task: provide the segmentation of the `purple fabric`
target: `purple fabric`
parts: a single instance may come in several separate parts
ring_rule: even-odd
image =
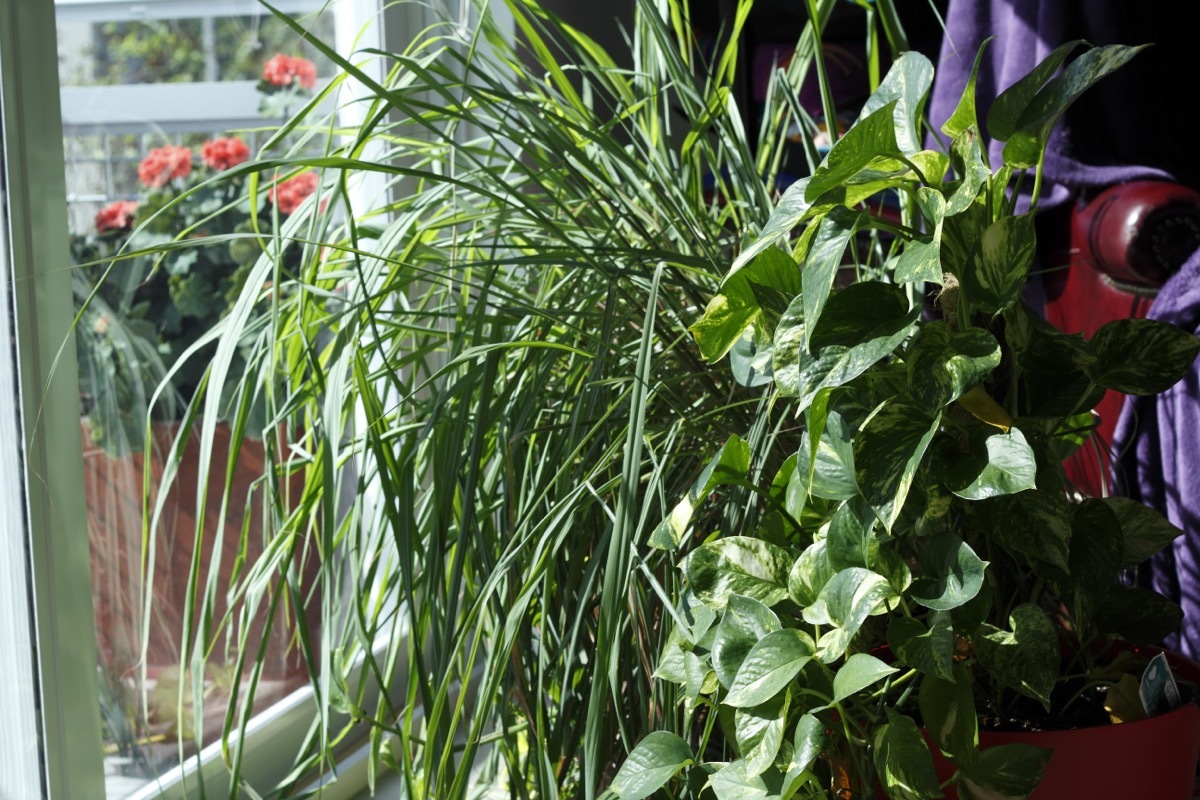
[[[951,0],[946,15],[946,30],[929,107],[931,120],[938,126],[952,114],[969,78],[976,54],[985,39],[994,36],[983,59],[976,82],[977,114],[984,128],[988,110],[996,96],[1030,71],[1058,45],[1075,37],[1076,4],[1059,0]],[[1044,167],[1043,189],[1038,207],[1047,210],[1068,201],[1079,189],[1100,188],[1124,181],[1170,177],[1162,170],[1136,165],[1097,166],[1083,164],[1070,156],[1069,131],[1061,122],[1051,135]],[[988,140],[988,151],[993,165],[1000,165],[1003,143]],[[1083,5],[1098,5],[1094,0]]]
[[[1200,657],[1200,451],[1196,443],[1200,425],[1200,376],[1194,368],[1180,383],[1159,396],[1129,398],[1124,405],[1114,436],[1114,451],[1120,455],[1115,468],[1117,484],[1123,494],[1161,511],[1186,534],[1153,558],[1139,573],[1139,582],[1180,603],[1185,614],[1181,631],[1165,641],[1167,646],[1195,659]],[[1148,312],[1148,318],[1171,323],[1200,334],[1200,255],[1199,251],[1166,283]]]

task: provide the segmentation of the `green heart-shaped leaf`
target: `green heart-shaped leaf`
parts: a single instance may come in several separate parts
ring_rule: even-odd
[[[967,459],[957,467],[949,487],[954,494],[969,500],[980,500],[1015,493],[1034,488],[1036,484],[1037,462],[1033,451],[1019,429],[1013,427],[1006,433],[997,433],[987,436],[984,442],[984,451],[977,458]]]
[[[1167,390],[1181,379],[1192,366],[1200,352],[1200,339],[1187,331],[1164,322],[1144,319],[1125,319],[1111,322],[1101,327],[1089,342],[1097,360],[1085,371],[1095,383],[1106,388],[1133,395],[1153,395]]]
[[[768,634],[781,629],[778,617],[768,608],[759,601],[733,593],[729,598],[714,638],[712,649],[712,664],[722,686],[728,689],[732,684],[747,655],[754,645]]]
[[[717,487],[726,484],[739,484],[745,482],[750,463],[750,449],[748,443],[740,437],[732,435],[703,469],[686,496],[676,505],[671,514],[658,525],[649,538],[650,546],[667,550],[677,550],[690,524],[695,507]]]
[[[933,415],[913,402],[903,399],[887,401],[867,422],[854,443],[854,461],[856,468],[856,480],[863,495],[875,508],[881,520],[889,530],[899,515],[916,473],[940,423],[940,415]]]
[[[903,156],[897,138],[894,111],[900,100],[895,99],[873,110],[868,116],[857,121],[835,144],[810,179],[805,191],[805,199],[812,202],[852,177],[877,158]]]
[[[960,332],[953,331],[944,322],[937,321],[924,324],[906,357],[911,395],[931,412],[935,412],[948,405],[968,390],[979,383],[999,365],[1001,356],[999,343],[986,331],[976,328]]]
[[[1021,126],[1022,118],[1038,92],[1060,68],[1067,58],[1084,41],[1075,39],[1058,47],[1028,73],[998,95],[989,109],[987,117],[987,126],[990,136],[1000,141],[1007,141]]]
[[[1036,252],[1036,242],[1033,215],[1029,214],[1000,217],[985,230],[962,278],[962,287],[973,305],[984,313],[996,315],[1018,302],[1027,283]]]
[[[914,721],[887,707],[888,722],[877,729],[873,738],[875,766],[881,782],[889,798],[893,800],[933,800],[942,796],[932,758],[923,736]]]
[[[779,694],[796,676],[814,654],[815,647],[809,635],[795,629],[785,629],[767,634],[751,648],[733,681],[729,691],[723,701],[728,707],[743,708],[761,705]]]
[[[1009,620],[1013,632],[1005,631],[986,624],[980,626],[980,634],[974,640],[975,650],[981,664],[998,683],[1039,701],[1049,710],[1050,694],[1059,675],[1060,660],[1057,634],[1053,624],[1039,607],[1031,603],[1025,603],[1014,609]]]
[[[911,617],[896,617],[889,626],[888,637],[889,646],[900,660],[926,675],[953,681],[954,633],[949,612],[933,611],[928,616],[929,628],[919,620]]]
[[[747,776],[757,776],[766,771],[774,762],[784,738],[787,713],[791,696],[789,692],[785,692],[753,708],[737,708],[734,717],[735,737],[740,755],[745,762]]]
[[[1116,497],[1109,497],[1102,500],[1116,515],[1120,524],[1123,543],[1122,567],[1129,567],[1137,565],[1169,545],[1177,538],[1183,534],[1182,530],[1174,525],[1160,513],[1133,499]]]
[[[866,653],[854,653],[846,661],[836,672],[833,683],[834,694],[832,703],[839,703],[880,680],[900,670],[887,664],[876,657]]]
[[[936,610],[950,610],[961,606],[973,598],[980,591],[987,562],[981,560],[969,546],[953,533],[946,532],[929,538],[920,554],[922,577],[914,581],[911,592],[912,598],[921,605]]]
[[[640,800],[651,795],[664,785],[683,767],[693,762],[693,755],[687,743],[678,735],[665,731],[657,731],[649,734],[640,741],[623,764],[610,785],[610,790],[623,800]]]
[[[954,139],[969,128],[978,126],[978,122],[976,110],[976,85],[977,77],[984,54],[988,46],[994,37],[988,37],[981,44],[977,52],[973,66],[964,90],[954,111],[941,127],[942,132]]]
[[[728,537],[700,546],[688,557],[686,567],[689,584],[697,597],[712,608],[724,608],[730,594],[740,594],[757,600],[771,607],[787,596],[788,575],[795,559],[785,550],[768,542],[748,537]]]
[[[965,667],[956,665],[948,678],[926,676],[922,681],[919,696],[919,705],[926,730],[940,749],[961,763],[971,761],[976,756],[978,747],[978,724],[970,676]]]
[[[1115,585],[1123,560],[1123,543],[1119,519],[1109,505],[1098,499],[1088,499],[1075,508],[1072,520],[1072,533],[1069,556],[1070,586],[1074,601],[1073,611],[1076,625],[1085,626],[1097,607]]]
[[[958,786],[960,800],[1015,800],[1028,797],[1043,777],[1045,768],[1051,757],[1051,750],[1026,744],[1017,743],[990,747],[980,752],[978,759],[972,762]]]

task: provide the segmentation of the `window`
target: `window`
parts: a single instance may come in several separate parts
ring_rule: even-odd
[[[7,511],[0,529],[0,640],[3,644],[0,708],[7,720],[0,738],[0,797],[95,797],[106,772],[109,797],[179,796],[200,762],[207,790],[218,791],[225,772],[212,746],[180,768],[144,753],[157,733],[122,732],[112,706],[116,694],[133,688],[124,672],[98,682],[90,587],[96,556],[82,532],[89,528],[81,461],[84,432],[79,425],[80,399],[69,328],[73,317],[66,222],[90,224],[101,204],[133,195],[137,163],[148,147],[168,143],[185,146],[229,130],[261,127],[252,50],[271,48],[283,33],[268,26],[259,5],[241,0],[145,0],[135,3],[100,0],[61,0],[58,7],[66,57],[54,69],[54,6],[20,0],[0,0],[0,75],[2,79],[4,224],[0,226],[0,329],[13,332],[0,348],[0,487]],[[286,775],[314,714],[312,697],[284,683],[274,697],[282,699],[249,725],[244,776],[256,785],[269,786]],[[277,2],[287,13],[313,15],[324,39],[358,31],[378,8],[376,2],[306,2]],[[154,38],[178,45],[155,83],[133,84],[151,74],[146,66],[162,54],[145,43]],[[64,76],[63,112],[43,100],[57,91],[56,72]],[[122,752],[116,739],[129,733],[144,758]],[[114,57],[100,48],[115,43],[142,59]],[[157,780],[123,780],[147,765]],[[107,580],[119,589],[124,575],[115,568]],[[101,729],[108,733],[106,764],[102,764]],[[129,561],[132,552],[116,548],[116,560]],[[71,190],[64,196],[64,162]],[[314,55],[319,77],[329,74]],[[182,46],[199,42],[200,55]],[[109,694],[101,704],[99,686]]]

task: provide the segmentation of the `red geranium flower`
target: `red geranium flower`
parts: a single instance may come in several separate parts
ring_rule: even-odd
[[[202,150],[202,158],[205,164],[216,170],[226,170],[246,161],[249,156],[249,149],[245,142],[235,137],[219,137],[204,143]]]
[[[192,167],[192,152],[189,147],[170,145],[152,149],[139,165],[138,176],[142,183],[149,188],[162,188],[170,179],[183,178],[190,174]]]
[[[292,214],[300,204],[316,190],[319,180],[317,174],[313,172],[304,172],[289,179],[272,188],[269,195],[271,202],[275,203],[282,214]]]
[[[266,62],[263,71],[263,79],[270,84],[282,87],[290,87],[295,81],[303,89],[310,90],[315,86],[317,74],[315,65],[310,61],[301,57],[293,57],[282,54],[277,54]]]
[[[94,222],[97,232],[118,231],[130,229],[138,205],[136,201],[121,200],[110,203],[101,209],[97,214]]]

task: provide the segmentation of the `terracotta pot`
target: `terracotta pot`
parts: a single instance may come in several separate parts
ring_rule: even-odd
[[[84,466],[93,580],[93,601],[99,657],[115,675],[130,675],[139,664],[142,638],[142,488],[144,461],[142,452],[114,458],[92,442],[83,424]],[[195,436],[188,443],[174,483],[167,496],[156,543],[150,624],[147,648],[147,668],[151,677],[179,664],[187,585],[195,543],[199,446]],[[248,524],[242,574],[263,552],[261,486],[251,487],[264,474],[264,449],[261,441],[247,440],[240,444],[226,513],[217,587],[225,587],[238,559],[244,521]],[[200,587],[206,581],[221,512],[221,494],[232,434],[226,424],[218,428],[211,455],[201,554]],[[289,646],[292,629],[279,609],[269,634],[263,678],[270,681],[300,678],[304,672],[303,659],[297,648]],[[155,423],[153,431],[155,445],[149,468],[151,485],[158,486],[167,454],[178,430],[177,423]],[[262,641],[267,614],[260,612],[249,637],[250,660]],[[223,635],[215,644],[209,663],[233,663],[236,652],[226,652]],[[224,594],[218,589],[214,620],[229,609]],[[309,554],[306,571],[309,582],[316,575],[316,554]],[[320,603],[309,603],[309,622],[315,624]],[[300,484],[294,480],[290,488],[298,496]]]

